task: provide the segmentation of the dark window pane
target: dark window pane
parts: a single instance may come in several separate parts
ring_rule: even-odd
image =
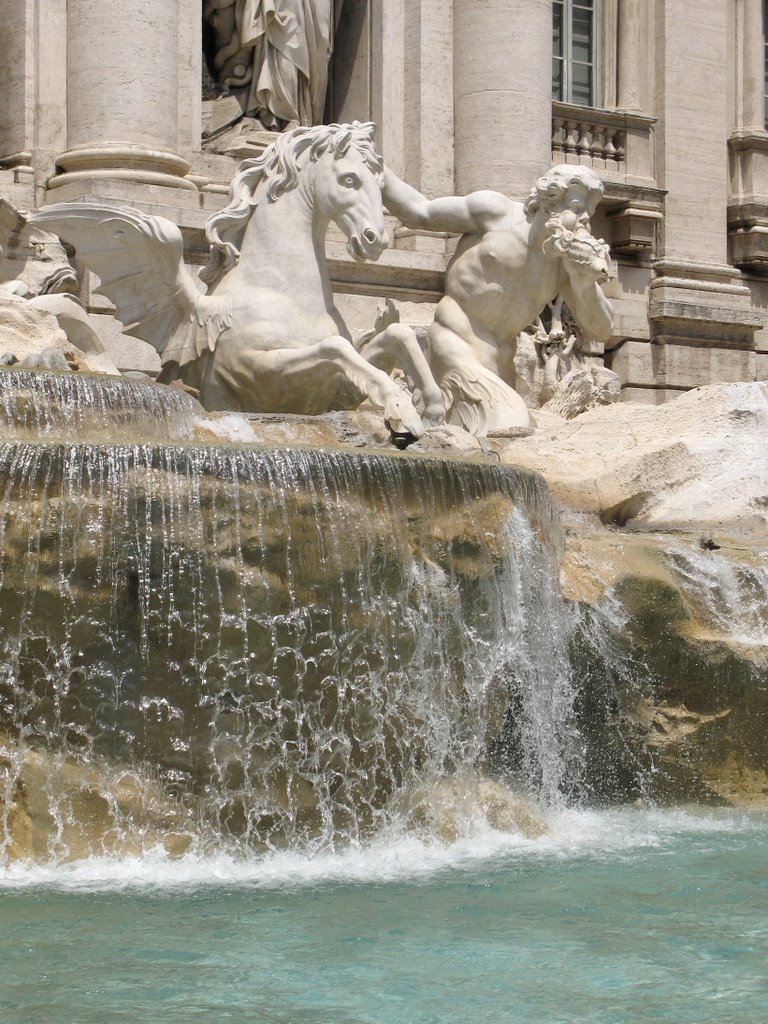
[[[574,60],[588,62],[592,61],[592,15],[587,12],[580,12],[575,10],[573,15],[572,30],[572,56]]]
[[[571,71],[571,101],[577,104],[592,105],[592,68],[588,65],[574,62]]]
[[[561,5],[555,4],[553,11],[553,48],[552,52],[555,57],[563,57],[563,13]]]
[[[554,98],[577,104],[592,106],[596,101],[596,43],[595,34],[598,5],[594,0],[553,0],[553,51],[552,86]],[[766,91],[768,94],[768,56],[766,62]]]

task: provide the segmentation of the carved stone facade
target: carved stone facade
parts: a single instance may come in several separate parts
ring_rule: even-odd
[[[556,163],[586,164],[601,178],[606,190],[592,228],[610,243],[616,276],[607,289],[615,309],[614,334],[597,355],[620,377],[625,398],[657,403],[703,383],[768,378],[768,142],[763,105],[763,0],[594,0],[599,52],[595,54],[599,108],[551,100],[553,0],[346,0],[337,10],[325,120],[375,120],[379,147],[389,168],[429,198],[489,188],[523,200],[535,178]],[[191,267],[203,261],[203,225],[210,214],[223,206],[238,159],[263,147],[265,133],[246,135],[223,153],[203,147],[204,0],[5,0],[0,41],[0,196],[26,211],[69,200],[122,203],[178,223]],[[353,331],[372,327],[382,295],[398,301],[402,322],[429,325],[457,237],[405,227],[390,219],[392,246],[376,264],[350,260],[341,234],[330,233],[327,250],[337,301]],[[91,295],[87,279],[81,295],[119,365],[152,368],[154,352],[116,334],[106,301]]]

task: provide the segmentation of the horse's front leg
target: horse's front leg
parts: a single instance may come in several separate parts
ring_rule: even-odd
[[[442,393],[431,372],[414,330],[406,325],[395,323],[388,326],[363,345],[359,351],[364,358],[376,367],[387,373],[396,368],[404,371],[413,387],[420,392],[423,405],[422,418],[425,427],[436,426],[445,423],[445,410]]]
[[[382,410],[387,425],[394,434],[409,434],[418,439],[424,432],[423,422],[410,397],[388,375],[357,352],[350,341],[340,336],[332,336],[301,351],[310,359],[316,354],[324,361],[329,362],[347,377],[368,399],[375,407]]]

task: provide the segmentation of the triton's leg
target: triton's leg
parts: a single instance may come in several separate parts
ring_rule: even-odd
[[[428,333],[427,348],[429,362],[445,398],[447,422],[463,427],[475,436],[482,437],[491,434],[501,434],[530,426],[530,415],[523,398],[495,373],[482,365],[469,344],[448,327],[435,320]]]

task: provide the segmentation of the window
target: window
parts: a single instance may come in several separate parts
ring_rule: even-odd
[[[598,105],[600,100],[598,86],[598,28],[599,0],[553,0],[553,41],[552,90],[554,100],[593,107]]]

